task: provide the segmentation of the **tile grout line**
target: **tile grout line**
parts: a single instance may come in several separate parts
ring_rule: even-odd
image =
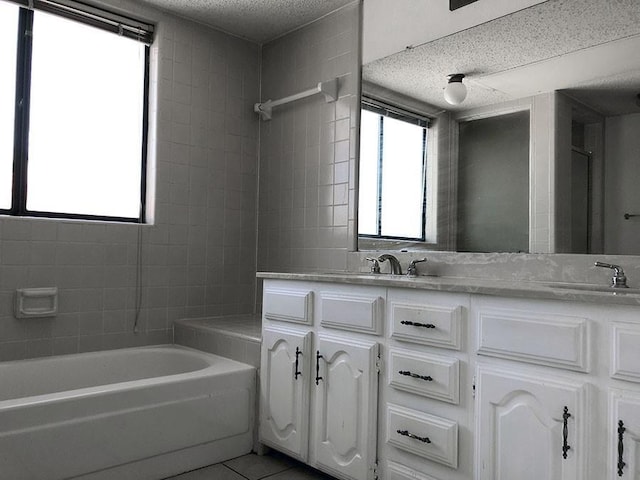
[[[232,468],[228,466],[223,462],[224,463],[221,463],[222,466],[227,469],[241,477],[247,480],[249,480],[248,477],[245,476],[236,471]]]

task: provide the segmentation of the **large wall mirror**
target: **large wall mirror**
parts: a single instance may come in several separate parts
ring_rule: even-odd
[[[421,27],[414,19],[403,22],[399,15],[390,15],[381,35],[371,35],[370,19],[384,23],[379,14],[368,15],[365,1],[364,50],[358,215],[359,249],[420,249],[465,252],[502,252],[640,255],[640,3],[636,0],[562,0],[534,1],[518,0],[521,9],[467,29],[463,21],[457,32],[402,47],[396,44]],[[452,106],[443,95],[450,74],[463,74],[467,93],[463,102]],[[481,0],[448,15],[469,15],[464,9],[487,9],[494,0]],[[416,0],[396,0],[407,8],[398,8],[410,15]],[[384,55],[368,54],[368,38],[376,41],[375,49]],[[385,50],[381,43],[385,37],[397,43]],[[398,39],[390,33],[398,28]]]

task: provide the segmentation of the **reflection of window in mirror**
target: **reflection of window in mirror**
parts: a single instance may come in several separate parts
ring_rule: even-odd
[[[379,101],[366,98],[362,101],[358,231],[361,237],[385,239],[403,239],[417,241],[425,241],[425,225],[430,219],[426,218],[426,154],[428,123],[427,119]]]

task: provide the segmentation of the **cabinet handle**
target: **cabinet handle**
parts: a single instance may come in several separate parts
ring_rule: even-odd
[[[403,321],[399,322],[403,325],[414,326],[418,327],[431,328],[435,328],[437,327],[433,324],[427,324],[416,322],[403,320]]]
[[[295,368],[294,377],[296,381],[299,375],[300,377],[302,374],[299,370],[299,355],[302,355],[302,351],[298,349],[300,348],[296,346],[295,359]]]
[[[627,465],[623,460],[623,454],[624,448],[623,439],[623,435],[626,429],[622,420],[619,420],[618,425],[618,457],[617,470],[618,476],[623,476],[623,468]]]
[[[568,444],[568,418],[572,417],[568,411],[568,407],[565,405],[563,415],[563,445],[562,449],[563,453],[563,458],[566,459],[568,450],[571,448]]]
[[[399,371],[398,373],[401,375],[408,376],[413,378],[420,379],[426,381],[433,381],[433,378],[430,376],[421,375],[407,371]]]
[[[324,379],[322,378],[324,377],[319,376],[319,359],[323,358],[323,356],[317,350],[316,355],[316,376],[315,381],[316,385],[319,385],[319,381]]]
[[[399,435],[408,437],[409,438],[417,440],[424,443],[430,444],[431,440],[427,437],[421,437],[417,435],[411,433],[407,430],[399,430],[398,428],[397,432]]]

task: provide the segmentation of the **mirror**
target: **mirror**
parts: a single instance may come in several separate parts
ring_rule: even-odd
[[[359,193],[359,249],[418,249],[475,252],[584,253],[624,255],[640,255],[640,54],[640,2],[604,2],[600,0],[556,0],[524,2],[523,9],[452,34],[399,50],[396,38],[388,32],[396,27],[402,39],[418,38],[408,30],[421,28],[415,21],[394,17],[387,20],[365,10],[362,120],[361,125]],[[448,105],[443,96],[448,74],[464,74],[467,96],[459,105]],[[368,49],[367,31],[383,29],[366,24],[370,21],[383,22],[387,31],[375,36],[376,46]],[[481,0],[448,15],[475,7],[485,10],[493,0]],[[379,44],[382,36],[397,44],[384,50]],[[408,5],[404,10],[409,16],[416,0],[397,0]],[[385,53],[378,59],[372,50]]]

